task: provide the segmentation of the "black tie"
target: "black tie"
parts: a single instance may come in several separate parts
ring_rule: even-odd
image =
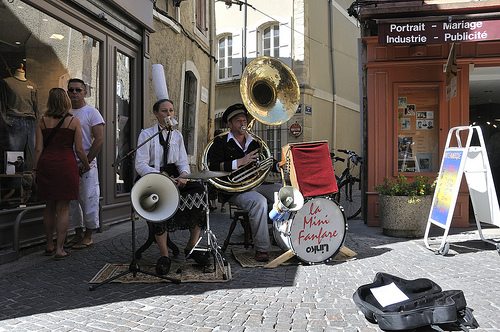
[[[160,143],[163,147],[164,154],[163,155],[163,167],[166,168],[168,159],[168,153],[169,147],[170,135],[171,131],[168,131],[167,137],[166,141],[165,138],[164,140],[163,133],[160,133],[159,136]],[[159,130],[162,131],[162,129],[159,125]]]

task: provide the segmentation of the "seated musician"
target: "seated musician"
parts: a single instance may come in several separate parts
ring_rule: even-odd
[[[222,117],[223,122],[227,124],[230,129],[229,133],[215,138],[208,154],[209,169],[213,171],[221,171],[230,172],[245,164],[256,161],[260,147],[260,143],[256,140],[246,131],[242,129],[242,126],[247,126],[247,120],[248,112],[243,104],[236,104],[227,108]],[[271,184],[263,184],[258,187],[246,192],[238,193],[221,193],[225,201],[236,205],[248,213],[254,246],[256,251],[255,258],[258,261],[269,261],[268,251],[271,245],[269,236],[268,223],[268,211],[272,206],[274,198],[274,192],[279,191],[281,185],[273,183]],[[273,164],[273,169],[277,166]]]
[[[186,197],[187,195],[203,197],[205,188],[198,182],[190,182],[178,177],[183,174],[190,174],[190,169],[182,135],[178,129],[174,130],[165,130],[142,146],[137,150],[135,158],[135,168],[140,177],[150,173],[163,173],[170,176],[179,189],[181,196]],[[160,223],[151,223],[160,252],[160,256],[156,265],[156,273],[160,275],[168,274],[171,262],[168,256],[167,239],[167,232],[184,229],[190,229],[190,238],[185,251],[186,257],[199,239],[201,228],[206,226],[206,214],[203,209],[203,204],[198,207],[194,206],[189,210],[186,206],[185,210],[178,209],[174,216]],[[158,120],[158,125],[142,130],[138,139],[138,146],[167,125],[166,119],[168,116],[175,125],[173,101],[166,99],[161,99],[154,104],[153,109],[154,114]],[[194,259],[196,263],[204,266],[208,264],[207,256],[200,251],[194,250],[188,258]]]

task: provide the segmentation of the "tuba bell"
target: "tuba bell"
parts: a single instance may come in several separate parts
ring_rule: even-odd
[[[246,66],[240,81],[240,94],[244,105],[253,118],[250,122],[246,130],[260,145],[257,161],[240,167],[231,173],[227,177],[210,179],[209,182],[218,189],[227,192],[242,192],[252,189],[264,181],[273,164],[273,159],[266,143],[251,131],[253,124],[255,120],[268,125],[279,125],[289,120],[295,113],[298,107],[300,99],[300,91],[297,79],[291,69],[278,59],[265,56],[254,59]],[[214,141],[215,137],[205,146],[201,159],[202,168],[208,169],[208,153]],[[225,135],[227,131],[220,134]]]

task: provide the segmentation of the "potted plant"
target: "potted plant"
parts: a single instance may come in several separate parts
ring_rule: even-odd
[[[427,176],[415,176],[412,182],[408,181],[407,177],[399,173],[397,178],[388,179],[384,176],[383,183],[374,187],[375,191],[379,192],[379,224],[383,229],[383,234],[395,237],[422,237],[425,233],[428,216],[432,205],[432,195],[434,191],[435,183]]]

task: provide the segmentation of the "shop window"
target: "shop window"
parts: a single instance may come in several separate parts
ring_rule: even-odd
[[[182,132],[186,149],[187,155],[194,155],[194,145],[196,141],[195,136],[196,117],[197,93],[197,80],[195,75],[190,71],[185,72],[184,89],[183,107],[182,128]]]
[[[95,39],[38,10],[20,1],[12,2],[4,1],[0,7],[0,27],[1,35],[0,52],[2,65],[0,69],[0,95],[3,124],[7,123],[0,132],[0,200],[2,208],[9,207],[10,203],[25,203],[37,201],[33,189],[31,174],[35,140],[34,125],[44,111],[50,89],[56,87],[66,88],[68,78],[81,78],[88,86],[87,104],[96,108],[99,104],[99,76],[101,43]],[[20,151],[24,157],[23,171],[29,173],[18,177],[10,177],[5,174],[7,162],[4,157],[8,151]],[[8,103],[15,96],[25,101],[17,105],[24,105],[18,108]],[[10,125],[12,117],[22,120],[16,128]],[[12,87],[17,83],[18,89]]]
[[[439,87],[435,86],[425,86],[414,85],[410,86],[397,86],[397,129],[398,139],[397,156],[397,172],[428,172],[437,173],[439,168],[439,148],[438,144],[439,134],[438,125],[439,113]]]
[[[220,38],[218,42],[218,60],[217,64],[218,68],[218,80],[223,81],[232,78],[232,36],[225,36]]]

